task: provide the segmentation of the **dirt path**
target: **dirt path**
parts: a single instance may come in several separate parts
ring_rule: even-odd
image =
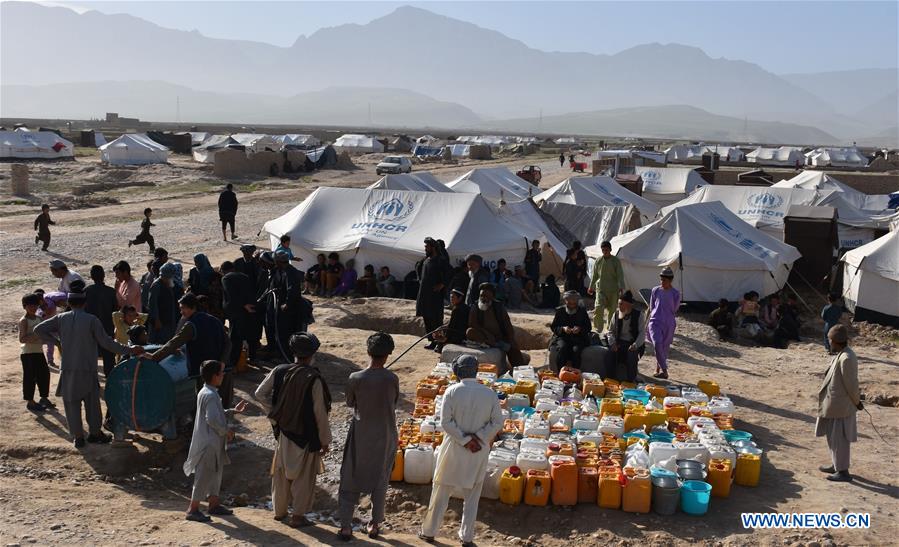
[[[679,384],[714,378],[737,405],[738,428],[750,430],[766,453],[759,488],[735,487],[729,499],[713,501],[707,517],[633,515],[582,504],[573,509],[510,507],[485,499],[481,504],[477,537],[482,545],[536,544],[547,545],[581,544],[828,545],[891,545],[899,535],[895,447],[899,434],[899,408],[868,404],[874,423],[890,444],[881,443],[864,413],[859,416],[859,442],[853,448],[853,471],[859,476],[854,484],[829,484],[815,468],[828,460],[825,441],[813,437],[816,393],[828,360],[818,340],[819,322],[803,332],[804,340],[785,351],[720,342],[696,315],[680,319],[671,358],[673,382]],[[268,468],[274,443],[266,419],[255,406],[241,421],[223,486],[224,495],[248,503],[233,516],[206,526],[181,520],[191,485],[180,469],[186,452],[180,443],[163,443],[158,435],[139,433],[132,443],[74,450],[66,437],[64,417],[58,412],[38,417],[24,411],[20,398],[21,372],[12,327],[20,313],[18,301],[23,291],[55,286],[46,268],[48,257],[33,245],[32,212],[6,211],[0,222],[1,263],[0,306],[0,420],[4,425],[0,451],[0,544],[167,545],[334,544],[333,527],[323,526],[304,534],[273,521],[265,506],[269,492]],[[212,193],[165,194],[165,188],[138,188],[120,204],[97,208],[55,212],[54,251],[84,274],[93,262],[107,266],[126,258],[139,270],[146,250],[125,247],[124,240],[135,233],[140,210],[148,205],[158,212],[157,240],[177,258],[188,263],[195,252],[206,252],[214,263],[240,255],[231,243],[220,242]],[[318,362],[334,392],[334,450],[326,459],[327,473],[319,479],[316,506],[325,516],[336,508],[340,454],[349,416],[342,399],[347,375],[365,365],[364,340],[375,326],[394,332],[400,349],[416,340],[411,301],[356,300],[316,301],[316,322],[312,329],[324,342]],[[238,230],[248,242],[264,222],[287,211],[319,184],[364,185],[375,180],[369,166],[363,173],[329,174],[242,194]],[[743,530],[739,513],[750,511],[844,511],[871,513],[871,529],[854,531]],[[860,357],[860,378],[867,394],[899,395],[897,340],[865,331],[852,342]],[[430,488],[394,483],[388,496],[388,543],[395,545],[414,544]],[[436,355],[418,347],[395,366],[405,397],[401,408],[409,412],[416,382],[436,363]],[[536,335],[545,336],[551,315],[516,312],[512,322]],[[247,400],[266,371],[263,367],[237,377],[237,393]],[[453,545],[461,506],[453,501],[442,541]],[[567,175],[553,158],[543,161],[546,187]],[[652,357],[641,360],[641,371],[652,372]],[[545,351],[533,351],[534,363],[545,361]],[[447,170],[438,176],[449,179],[457,171]],[[367,316],[365,323],[354,323],[353,316]]]

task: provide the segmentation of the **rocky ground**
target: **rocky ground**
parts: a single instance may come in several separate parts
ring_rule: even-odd
[[[422,331],[411,302],[377,299],[315,300],[317,322],[311,328],[324,342],[318,362],[336,397],[331,421],[336,439],[318,483],[316,508],[321,525],[300,533],[270,519],[268,471],[274,444],[267,421],[256,405],[238,419],[238,435],[230,449],[232,463],[226,470],[222,493],[236,509],[234,517],[215,519],[211,526],[183,521],[191,484],[180,469],[187,450],[183,442],[164,442],[157,434],[137,433],[127,442],[75,451],[67,437],[64,418],[59,411],[39,416],[26,412],[20,398],[21,373],[14,334],[21,293],[54,285],[45,264],[49,258],[60,257],[84,274],[94,262],[109,267],[121,258],[140,265],[147,257],[145,249],[127,248],[125,240],[137,232],[141,209],[150,205],[157,213],[156,241],[184,263],[201,250],[215,263],[238,257],[236,246],[221,241],[214,201],[223,182],[192,162],[177,159],[171,165],[130,169],[108,168],[89,158],[66,164],[34,164],[32,170],[33,202],[71,203],[71,208],[56,210],[52,253],[42,253],[33,244],[33,207],[8,194],[8,168],[0,168],[0,250],[2,257],[0,288],[0,419],[4,425],[0,448],[0,544],[159,545],[335,544],[333,523],[340,459],[349,414],[342,402],[347,374],[365,366],[364,341],[374,328],[395,333],[398,348],[408,347]],[[478,538],[481,545],[643,544],[780,545],[893,544],[898,536],[896,465],[899,340],[895,331],[865,324],[853,325],[854,345],[860,357],[860,377],[874,425],[887,442],[881,441],[866,413],[859,416],[859,442],[853,448],[854,484],[829,484],[815,468],[828,459],[824,440],[813,437],[816,394],[829,360],[819,341],[820,323],[809,315],[802,340],[785,351],[720,341],[696,314],[681,318],[672,351],[672,383],[689,385],[703,378],[716,380],[738,407],[739,428],[751,431],[765,452],[761,484],[756,488],[734,487],[730,499],[714,500],[707,517],[633,515],[582,504],[575,508],[507,506],[484,499],[479,515]],[[265,221],[284,213],[319,185],[363,186],[375,181],[373,158],[356,159],[360,169],[348,172],[326,171],[295,179],[240,180],[238,231],[249,242]],[[741,526],[740,512],[870,512],[872,526],[866,530],[746,530]],[[388,523],[384,542],[357,538],[356,544],[419,544],[414,537],[429,497],[430,487],[393,484],[388,495]],[[403,412],[410,412],[416,382],[437,362],[437,355],[416,347],[394,366],[404,391]],[[515,313],[512,320],[542,348],[551,316],[532,310]],[[272,363],[259,362],[237,378],[237,395],[252,402],[251,394]],[[540,158],[546,188],[567,176],[554,158]],[[461,505],[452,502],[441,544],[454,545]],[[441,167],[436,176],[448,181],[472,166]],[[545,350],[530,351],[537,366],[546,360]],[[642,372],[653,372],[651,355],[641,361]],[[136,184],[116,187],[117,176]],[[363,522],[371,509],[364,504],[359,516]],[[514,167],[535,160],[502,162]]]

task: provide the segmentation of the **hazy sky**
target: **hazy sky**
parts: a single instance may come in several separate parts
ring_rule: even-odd
[[[198,31],[209,37],[254,40],[288,47],[300,34],[311,34],[320,28],[349,23],[364,23],[387,14],[399,6],[409,4],[495,30],[541,50],[613,53],[647,42],[678,43],[700,47],[710,56],[751,61],[775,73],[827,71],[877,67],[896,67],[899,56],[899,2],[892,0],[877,2],[854,1],[832,2],[807,1],[785,2],[770,1],[628,2],[235,2],[208,1],[180,2],[43,2],[49,4],[69,6],[80,11],[91,8],[106,13],[129,13],[168,28]]]

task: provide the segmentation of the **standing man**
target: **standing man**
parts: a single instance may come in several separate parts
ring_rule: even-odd
[[[542,255],[540,247],[540,241],[534,240],[532,243],[531,247],[527,252],[524,259],[525,265],[525,271],[528,278],[533,282],[534,286],[539,285],[540,268],[540,264],[542,260]],[[533,287],[531,289],[533,292]]]
[[[58,292],[67,293],[71,291],[71,283],[77,280],[83,282],[83,278],[76,272],[68,269],[67,265],[62,260],[56,259],[49,262],[49,266],[51,273],[55,278],[59,279],[59,283],[57,289]]]
[[[620,260],[615,256],[611,254],[612,247],[610,241],[602,241],[601,247],[602,256],[595,260],[589,285],[588,291],[591,295],[595,295],[595,313],[593,323],[596,332],[602,333],[606,321],[611,322],[613,314],[615,313],[619,296],[623,293],[625,286],[624,274]]]
[[[236,214],[238,207],[238,201],[235,193],[233,190],[233,184],[228,183],[225,189],[220,194],[218,200],[218,207],[222,233],[224,241],[227,241],[226,231],[226,227],[230,225],[232,240],[239,238],[235,235],[235,224]]]
[[[828,447],[831,453],[832,466],[821,466],[819,470],[828,474],[827,480],[839,482],[850,482],[853,478],[849,472],[850,462],[850,443],[857,441],[857,429],[856,412],[864,408],[860,398],[858,376],[858,363],[856,354],[848,345],[848,329],[843,325],[835,325],[827,332],[831,350],[836,354],[825,376],[818,394],[818,415],[816,423],[816,437],[826,436]]]
[[[105,285],[105,271],[101,265],[92,265],[90,274],[93,284],[85,288],[86,302],[85,311],[99,319],[107,336],[115,338],[115,329],[112,315],[118,309],[117,295],[115,289]],[[103,362],[104,377],[108,377],[116,363],[116,354],[99,345],[98,350]]]
[[[239,360],[244,341],[248,345],[248,358],[255,359],[256,355],[258,340],[255,340],[253,335],[256,316],[255,306],[256,300],[254,284],[246,274],[236,271],[233,263],[229,261],[224,261],[221,266],[223,297],[223,308],[225,316],[229,323],[229,332],[231,343],[230,363],[235,364]]]
[[[259,276],[260,268],[258,259],[255,255],[257,247],[251,244],[243,244],[239,247],[243,257],[234,260],[234,267],[235,271],[243,273],[255,284]]]
[[[41,204],[41,212],[36,218],[34,222],[34,230],[38,232],[35,238],[35,246],[39,242],[43,242],[42,251],[47,251],[51,240],[51,234],[49,228],[50,225],[56,225],[56,223],[51,219],[49,214],[50,206],[47,204]]]
[[[565,166],[564,165],[565,161],[565,157],[564,152],[562,152],[560,151],[559,159],[560,163],[560,168]]]
[[[61,344],[62,356],[57,392],[62,395],[68,428],[77,449],[86,446],[81,415],[82,403],[85,409],[89,432],[87,443],[107,443],[112,439],[101,431],[102,413],[100,403],[100,388],[97,373],[98,345],[113,353],[139,355],[143,353],[143,348],[139,346],[129,348],[111,339],[106,333],[99,319],[84,310],[86,298],[85,293],[68,293],[68,305],[72,310],[58,314],[34,327],[34,333],[48,344]]]
[[[461,355],[454,360],[452,366],[454,374],[461,380],[446,390],[441,407],[441,425],[446,436],[436,461],[430,504],[418,537],[430,544],[443,521],[450,495],[460,489],[464,500],[462,519],[459,537],[463,546],[473,546],[478,505],[492,441],[503,425],[502,411],[496,393],[476,380],[478,360],[470,355]]]
[[[483,260],[481,256],[476,254],[472,254],[467,256],[465,260],[468,268],[468,272],[469,280],[466,293],[465,302],[471,309],[477,306],[481,284],[489,283],[489,272],[482,265]]]
[[[131,306],[140,313],[142,310],[140,283],[132,277],[130,264],[126,261],[122,260],[117,263],[113,268],[116,279],[114,289],[116,293],[117,305],[118,309],[122,309],[126,306]]]
[[[331,406],[331,396],[327,384],[316,367],[312,366],[315,354],[320,346],[318,339],[310,333],[297,333],[291,337],[290,343],[295,365],[270,374],[262,383],[272,382],[273,404],[268,416],[278,432],[278,442],[271,467],[273,508],[277,521],[287,517],[289,505],[294,508],[288,525],[296,528],[314,525],[304,515],[312,509],[316,475],[324,472],[323,457],[328,451],[332,438],[328,418]],[[258,389],[255,395],[261,396]]]
[[[557,352],[556,367],[556,373],[564,366],[572,366],[580,370],[581,353],[590,343],[590,322],[585,308],[580,302],[580,295],[576,290],[567,291],[563,296],[564,305],[557,308],[551,326],[553,337],[551,345]]]
[[[277,338],[269,341],[285,353],[287,358],[291,359],[289,343],[290,337],[297,332],[305,331],[309,321],[307,316],[306,301],[301,297],[302,285],[302,276],[296,268],[289,263],[290,257],[286,252],[278,251],[273,254],[275,266],[271,271],[269,284],[268,309],[267,321],[272,323],[272,334]]]
[[[370,538],[376,539],[380,531],[379,527],[384,518],[385,498],[398,444],[395,409],[400,395],[398,376],[384,368],[388,357],[394,351],[394,341],[389,334],[378,332],[367,339],[367,350],[370,360],[368,368],[350,375],[346,387],[346,403],[354,413],[344,448],[339,491],[339,517],[341,529],[337,535],[344,541],[352,540],[352,523],[354,510],[362,493],[371,494],[372,518],[366,530]]]
[[[229,463],[226,451],[226,443],[234,438],[234,432],[228,427],[228,416],[243,412],[246,407],[246,401],[240,401],[234,409],[225,410],[218,392],[225,375],[223,362],[209,360],[202,363],[201,372],[204,385],[197,395],[197,409],[189,453],[182,467],[186,476],[195,475],[190,504],[185,519],[191,521],[208,522],[212,519],[199,510],[200,501],[207,500],[209,505],[208,514],[223,516],[232,515],[233,511],[221,505],[219,495],[224,465]]]
[[[441,326],[443,322],[444,291],[447,269],[444,259],[438,253],[436,241],[430,237],[426,237],[424,241],[426,257],[423,264],[420,283],[416,303],[416,316],[422,317],[429,342],[425,349],[433,350],[437,345],[432,332]]]
[[[148,328],[151,343],[157,344],[164,343],[175,334],[177,312],[174,288],[174,277],[176,270],[172,264],[164,263],[159,270],[159,275],[151,284],[147,300]]]
[[[179,301],[180,314],[183,320],[177,333],[160,348],[146,356],[150,359],[158,362],[180,350],[182,346],[186,346],[189,375],[198,379],[197,386],[198,392],[202,387],[200,369],[204,362],[211,360],[225,362],[229,357],[231,348],[229,339],[225,334],[223,325],[217,318],[198,310],[199,304],[197,296],[188,292]],[[233,390],[233,364],[229,367],[226,362],[224,380],[217,386],[225,408],[229,407]]]

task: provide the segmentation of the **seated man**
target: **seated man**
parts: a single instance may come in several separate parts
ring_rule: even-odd
[[[396,296],[395,283],[395,277],[390,273],[390,269],[386,266],[383,266],[380,271],[376,284],[378,296],[392,298]]]
[[[444,345],[449,344],[461,344],[464,342],[470,314],[470,308],[464,301],[465,294],[462,290],[454,289],[450,292],[451,314],[449,322],[445,325],[438,332],[434,334],[434,339],[438,344],[435,350],[438,354],[441,352]]]
[[[355,291],[362,296],[367,297],[377,296],[378,294],[376,286],[376,280],[373,265],[365,265],[363,275],[356,280],[356,284]]]
[[[631,291],[626,291],[618,299],[618,310],[613,315],[609,330],[606,334],[607,342],[612,353],[612,357],[609,368],[603,376],[606,378],[610,377],[622,381],[635,382],[638,370],[637,363],[644,350],[645,330],[640,311],[633,308],[633,297]],[[624,375],[618,373],[619,365],[624,365]]]
[[[345,267],[339,261],[339,255],[335,252],[333,252],[328,255],[324,278],[325,282],[324,288],[325,294],[329,294],[331,291],[335,290],[339,283]]]
[[[590,345],[590,339],[591,323],[585,307],[580,302],[580,294],[576,291],[570,290],[563,295],[564,304],[556,309],[555,316],[551,325],[553,336],[550,345],[551,351],[555,350],[557,354],[557,362],[556,372],[564,366],[571,366],[580,369],[581,359],[581,353],[583,349]]]
[[[709,314],[708,324],[716,329],[721,340],[731,337],[733,330],[734,316],[728,309],[729,303],[727,299],[720,299],[718,308]]]
[[[525,273],[525,269],[520,265],[516,265],[514,268],[514,275],[520,282],[522,286],[526,293],[531,294],[535,292],[535,281]]]
[[[522,307],[522,301],[532,305],[530,296],[525,290],[519,277],[513,275],[511,271],[507,270],[505,272],[506,281],[504,286],[506,297],[506,304],[509,309],[518,309]]]
[[[559,306],[561,295],[555,279],[554,275],[550,274],[540,286],[541,290],[541,302],[539,307],[545,309],[553,309]]]
[[[331,296],[348,296],[351,291],[356,287],[357,274],[355,268],[354,259],[350,259],[346,261],[346,267],[341,271],[339,283],[333,291]]]
[[[477,305],[470,310],[468,325],[466,332],[466,339],[501,349],[506,355],[510,366],[514,368],[524,364],[522,354],[515,340],[515,334],[508,313],[502,304],[496,301],[496,287],[490,283],[482,283],[479,287],[479,294]]]
[[[780,318],[778,309],[780,305],[780,299],[779,295],[775,293],[768,297],[766,304],[759,309],[759,322],[766,330],[773,330],[777,328]]]
[[[306,293],[309,294],[321,295],[325,284],[324,276],[327,269],[327,259],[324,253],[317,254],[317,263],[309,268],[306,272],[305,276],[306,286]]]

